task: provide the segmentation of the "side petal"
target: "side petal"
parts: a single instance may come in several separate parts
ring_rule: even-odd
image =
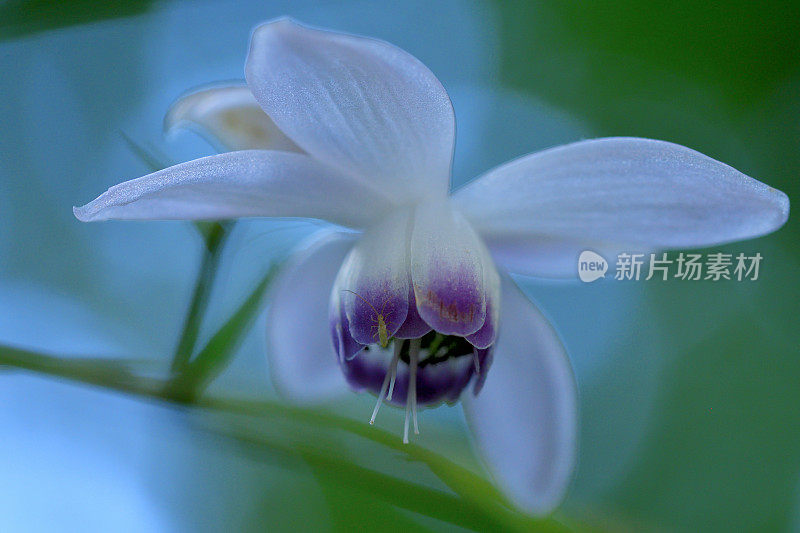
[[[382,221],[366,231],[345,259],[333,288],[332,303],[339,299],[344,316],[340,323],[348,325],[353,339],[363,345],[379,343],[381,320],[385,324],[388,337],[392,337],[405,322],[408,312],[410,288],[407,251],[411,222],[411,214],[408,209],[398,209],[386,215]],[[332,319],[338,323],[339,319],[332,314]]]
[[[74,209],[75,216],[83,222],[116,219],[160,220],[175,219],[218,219],[261,216],[318,218],[353,227],[363,227],[389,206],[382,199],[371,194],[352,180],[302,154],[256,150],[223,153],[183,163],[115,186],[85,206]]]
[[[463,395],[462,400],[469,425],[490,471],[515,504],[534,514],[548,513],[558,505],[565,495],[576,462],[577,448],[577,391],[571,367],[563,345],[548,321],[509,279],[503,279],[502,330],[495,347],[493,362],[478,396]]]
[[[789,202],[785,194],[739,172],[731,167],[683,146],[661,141],[633,138],[607,138],[580,142],[526,156],[495,169],[455,193],[455,202],[485,239],[500,262],[507,258],[509,268],[537,273],[567,268],[561,275],[574,275],[579,253],[587,248],[603,252],[706,247],[764,235],[780,227],[788,218]]]
[[[246,65],[246,80],[257,100],[282,131],[307,153],[345,172],[357,175],[397,198],[416,198],[432,194],[447,195],[454,140],[454,115],[449,97],[439,81],[422,63],[401,49],[380,40],[308,28],[284,18],[260,26],[254,32]]]
[[[418,310],[422,319],[440,333],[465,336],[475,333],[483,327],[487,317],[487,302],[494,297],[499,302],[499,283],[493,262],[480,239],[465,218],[451,206],[450,201],[421,203],[415,211],[414,227],[411,239],[411,268],[412,282]]]
[[[328,307],[331,290],[339,267],[355,241],[354,235],[338,232],[323,232],[312,237],[312,241],[301,247],[301,251],[292,256],[273,282],[268,296],[269,306],[267,313],[267,336],[270,371],[277,390],[291,400],[304,403],[326,399],[337,393],[349,390],[337,362],[337,356],[329,334]]]
[[[194,130],[205,138],[221,151],[265,149],[300,152],[302,151],[287,137],[263,111],[245,84],[236,85],[209,87],[186,94],[173,103],[165,116],[164,125],[165,132],[171,133],[180,128],[188,128]]]

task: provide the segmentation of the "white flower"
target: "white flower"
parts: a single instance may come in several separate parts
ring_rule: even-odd
[[[416,405],[462,399],[469,424],[492,473],[517,504],[534,513],[548,512],[562,500],[574,467],[577,444],[577,399],[573,375],[562,343],[546,319],[494,265],[529,275],[573,276],[579,252],[704,247],[767,234],[782,225],[788,216],[788,198],[782,193],[698,152],[668,142],[631,138],[588,140],[526,156],[494,169],[448,196],[455,135],[454,113],[447,94],[437,78],[413,56],[383,41],[312,29],[283,18],[260,26],[254,33],[246,66],[247,86],[209,89],[182,98],[167,116],[168,127],[192,122],[228,149],[237,150],[184,163],[116,186],[74,213],[82,221],[117,219],[220,219],[236,217],[311,217],[363,232],[324,231],[290,261],[274,284],[268,323],[272,372],[280,390],[296,401],[316,401],[339,391],[346,380],[353,388],[371,390],[384,400],[406,406],[406,437],[410,413],[416,427]],[[460,394],[472,382],[474,393]]]

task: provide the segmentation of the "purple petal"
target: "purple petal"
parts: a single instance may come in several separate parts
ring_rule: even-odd
[[[431,326],[424,322],[417,309],[416,299],[412,289],[409,294],[409,302],[407,315],[405,320],[394,336],[401,339],[411,339],[421,337],[432,330]]]
[[[343,304],[352,337],[361,344],[378,343],[380,327],[385,326],[388,338],[392,336],[406,320],[409,304],[409,282],[407,248],[411,213],[405,209],[398,209],[385,215],[380,223],[368,229],[348,255],[342,265],[334,285],[334,290],[339,292],[331,297],[338,298]]]
[[[499,313],[498,306],[492,303],[492,299],[487,299],[486,304],[486,318],[483,325],[479,330],[472,334],[467,336],[466,339],[477,348],[484,349],[492,345],[495,341],[498,329]]]
[[[417,206],[411,240],[412,256],[411,260],[412,282],[420,316],[436,331],[446,334],[464,336],[476,333],[483,325],[487,315],[486,301],[499,290],[499,282],[495,267],[485,247],[466,219],[447,202],[430,202]]]

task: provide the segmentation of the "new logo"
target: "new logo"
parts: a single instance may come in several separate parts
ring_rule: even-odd
[[[601,255],[589,250],[585,250],[580,255],[578,261],[578,274],[581,281],[586,282],[591,282],[605,276],[608,269],[608,263]]]

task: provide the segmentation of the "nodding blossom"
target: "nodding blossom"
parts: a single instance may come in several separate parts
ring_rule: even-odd
[[[192,125],[229,152],[189,161],[115,186],[74,213],[82,222],[115,219],[224,219],[238,217],[308,217],[333,223],[291,258],[273,284],[267,324],[271,370],[279,389],[293,400],[306,402],[328,398],[346,385],[378,395],[371,422],[384,402],[405,408],[404,441],[411,425],[418,432],[417,408],[461,400],[475,441],[495,479],[518,505],[532,513],[547,513],[563,499],[575,465],[577,445],[577,394],[573,374],[562,341],[540,311],[522,294],[505,271],[540,276],[574,276],[579,253],[586,249],[602,252],[703,247],[764,235],[780,227],[789,215],[786,195],[694,150],[666,142],[635,138],[607,138],[583,141],[527,155],[487,172],[458,190],[450,191],[451,162],[455,143],[454,111],[442,83],[419,61],[399,48],[380,40],[309,28],[284,18],[261,25],[254,31],[245,69],[247,85],[208,88],[180,98],[167,115],[167,128]]]

